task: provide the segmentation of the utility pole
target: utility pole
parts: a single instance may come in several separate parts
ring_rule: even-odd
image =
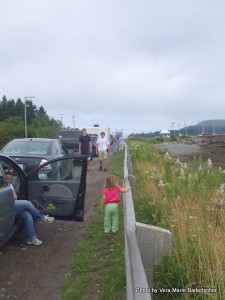
[[[25,101],[25,105],[24,116],[25,130],[25,136],[27,139],[27,99],[31,100],[32,98],[33,100],[34,96],[30,96],[28,97],[24,97]]]
[[[62,129],[63,127],[63,123],[62,118],[63,120],[63,114],[58,114],[60,115],[61,125]]]
[[[184,123],[186,131],[186,137],[187,135],[187,129],[185,121],[184,122]]]
[[[73,121],[73,125],[75,130],[75,117],[78,115],[72,115]]]
[[[215,135],[214,124],[213,120],[212,122],[212,125],[213,135]]]

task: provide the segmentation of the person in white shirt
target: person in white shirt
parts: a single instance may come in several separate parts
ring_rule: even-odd
[[[100,166],[100,170],[104,170],[106,173],[107,169],[107,150],[109,154],[110,152],[110,144],[109,142],[105,136],[105,132],[101,132],[99,137],[96,142],[96,153],[98,154],[99,158]]]

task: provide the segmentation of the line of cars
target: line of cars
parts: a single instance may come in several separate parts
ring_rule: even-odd
[[[81,136],[82,132],[81,130],[77,129],[72,129],[70,130],[63,130],[59,131],[57,137],[62,144],[64,145],[68,152],[68,154],[73,154],[77,152],[78,152],[79,146],[79,137]],[[92,158],[97,156],[96,149],[96,143],[98,136],[97,134],[89,134],[89,135],[91,139],[92,147],[92,151],[90,159],[94,159]]]
[[[15,222],[14,200],[12,196],[12,192],[5,178],[5,170],[9,169],[13,171],[13,184],[19,199],[28,199],[37,207],[45,213],[60,219],[78,221],[83,221],[84,217],[84,210],[86,187],[87,158],[79,155],[68,155],[68,149],[61,143],[59,139],[45,139],[30,138],[26,139],[15,139],[8,143],[0,152],[0,250],[18,229],[22,225]]]

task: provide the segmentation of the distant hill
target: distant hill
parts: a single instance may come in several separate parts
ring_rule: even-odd
[[[180,130],[180,134],[181,132],[184,136],[186,134],[186,130],[188,135],[210,134],[225,134],[225,120],[206,120],[201,122],[196,125],[188,126],[181,129]],[[179,135],[179,131],[175,131],[178,132]]]
[[[196,125],[193,125],[181,128],[180,130],[170,130],[171,134],[180,135],[178,134],[187,135],[185,134],[190,135],[211,134],[225,134],[225,120],[206,120],[201,122]],[[145,133],[137,134],[137,133],[132,134],[133,136],[146,137],[152,137],[159,136],[159,135],[160,131]]]

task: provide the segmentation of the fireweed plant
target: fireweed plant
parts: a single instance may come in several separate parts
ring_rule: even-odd
[[[133,173],[137,178],[134,201],[136,217],[137,221],[168,229],[172,232],[173,242],[173,252],[165,257],[163,264],[156,269],[154,275],[154,286],[159,288],[163,287],[168,289],[177,288],[186,290],[191,289],[215,288],[217,292],[175,293],[167,293],[162,295],[164,299],[225,299],[225,172],[220,168],[214,168],[210,158],[205,162],[195,158],[190,164],[171,157],[169,153],[163,153],[147,140],[137,141],[133,140],[127,140],[133,166]]]

